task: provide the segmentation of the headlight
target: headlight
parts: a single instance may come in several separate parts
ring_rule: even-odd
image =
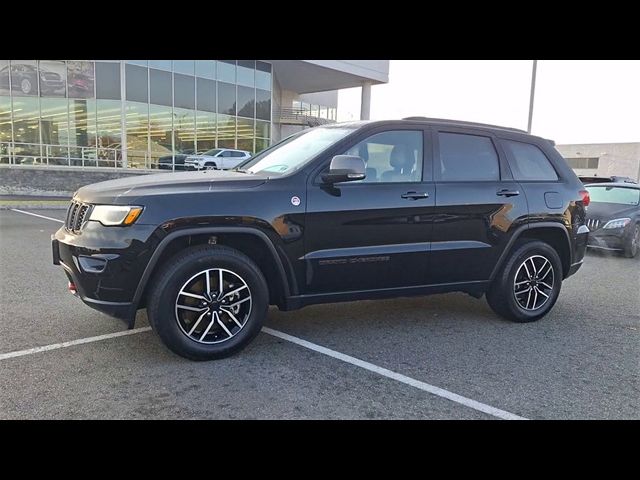
[[[93,207],[89,220],[97,221],[106,226],[110,226],[121,225],[125,226],[133,224],[137,220],[144,207],[134,206],[97,205]]]
[[[621,219],[616,219],[608,221],[603,228],[606,229],[610,229],[623,228],[627,226],[630,222],[632,220],[629,218],[619,218]]]

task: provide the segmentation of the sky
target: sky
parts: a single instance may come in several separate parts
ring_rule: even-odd
[[[410,116],[424,116],[481,122],[523,129],[527,128],[532,65],[532,60],[517,61],[393,60],[390,63],[389,84],[373,85],[371,96],[371,119],[395,119]],[[640,61],[582,61],[538,60],[532,127],[532,133],[553,140],[558,144],[640,142]],[[359,120],[361,88],[352,88],[339,91],[338,121]]]

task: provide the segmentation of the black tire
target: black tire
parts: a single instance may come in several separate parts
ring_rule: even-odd
[[[625,243],[624,250],[624,255],[628,258],[633,258],[637,255],[640,248],[640,224],[636,224],[631,234]]]
[[[556,302],[560,292],[563,275],[561,259],[555,249],[545,242],[534,240],[517,242],[503,266],[497,274],[486,294],[489,306],[499,315],[509,320],[520,323],[532,322],[543,317],[549,312]],[[553,282],[551,291],[545,290],[549,297],[539,308],[527,310],[516,299],[514,288],[515,278],[522,264],[531,256],[539,256],[549,261],[553,269]]]
[[[175,353],[186,358],[199,361],[225,358],[238,352],[248,345],[259,332],[267,316],[269,295],[266,281],[258,266],[248,257],[242,253],[229,247],[204,245],[186,249],[169,260],[154,279],[151,289],[147,310],[150,324],[166,346]],[[240,276],[248,286],[251,298],[250,312],[243,326],[235,335],[220,343],[207,344],[198,342],[187,334],[178,323],[175,303],[182,286],[197,273],[210,268],[223,268]]]
[[[217,169],[217,164],[214,162],[206,162],[204,165],[204,169]]]

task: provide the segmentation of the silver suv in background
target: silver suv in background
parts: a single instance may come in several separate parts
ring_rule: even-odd
[[[234,168],[241,163],[251,158],[251,153],[247,151],[231,149],[215,148],[198,155],[191,155],[185,158],[184,163],[185,169],[195,170],[210,169],[222,169],[224,170]]]

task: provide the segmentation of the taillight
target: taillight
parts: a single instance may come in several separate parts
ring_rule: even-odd
[[[581,195],[583,204],[585,207],[589,205],[590,203],[590,196],[588,191],[586,190],[582,190],[578,193]]]

